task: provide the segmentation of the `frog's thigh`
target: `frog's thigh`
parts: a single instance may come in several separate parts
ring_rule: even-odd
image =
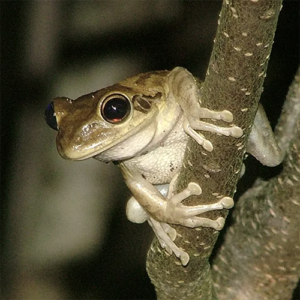
[[[283,159],[283,153],[278,145],[266,115],[262,106],[260,104],[255,117],[253,126],[248,139],[247,152],[254,156],[258,160],[263,164],[267,166],[275,166],[281,163]]]
[[[143,223],[148,219],[148,215],[147,213],[134,197],[131,197],[128,201],[126,207],[126,213],[128,220],[134,223]]]

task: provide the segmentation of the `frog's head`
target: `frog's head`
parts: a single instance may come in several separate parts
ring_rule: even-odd
[[[154,125],[156,117],[164,103],[164,91],[157,85],[152,85],[148,82],[151,75],[145,77],[142,85],[137,83],[141,78],[136,76],[114,85],[86,95],[82,96],[75,100],[63,97],[56,98],[48,106],[45,112],[45,118],[48,125],[53,129],[58,130],[57,141],[57,147],[58,151],[63,158],[74,160],[81,160],[97,156],[106,151],[118,145],[123,144],[118,150],[120,158],[122,155],[122,147],[127,139],[129,144],[135,136],[135,145],[137,142],[137,135],[141,136],[138,143],[141,149],[151,141],[156,129]],[[162,78],[164,76],[156,75]]]

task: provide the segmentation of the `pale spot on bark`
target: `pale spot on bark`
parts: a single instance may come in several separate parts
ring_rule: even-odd
[[[230,8],[233,14],[233,16],[234,18],[238,18],[237,11],[234,7],[232,7]]]
[[[232,267],[230,267],[230,269],[233,273],[237,274],[238,273],[236,269]]]
[[[234,82],[237,80],[233,77],[228,77],[228,80]]]
[[[246,225],[245,221],[246,220],[242,219],[241,223],[244,228]]]
[[[254,216],[257,222],[260,223],[259,215],[258,214],[254,214]]]
[[[270,214],[274,217],[276,217],[276,214],[273,209],[270,208],[269,210]]]
[[[257,226],[255,222],[253,221],[251,221],[251,225],[254,230],[258,229],[257,228]]]
[[[271,227],[271,231],[275,234],[278,234],[278,231],[276,229],[272,228]]]
[[[254,265],[253,269],[258,272],[262,271],[261,270],[259,267],[255,266]]]
[[[274,9],[271,9],[267,10],[261,17],[260,15],[260,19],[267,20],[272,18],[272,16],[273,18],[275,14],[275,10]]]
[[[248,52],[244,54],[247,58],[248,57],[253,56],[253,53],[252,52]]]
[[[228,264],[228,262],[224,256],[223,255],[219,255],[219,259],[223,262],[227,264]]]
[[[213,267],[214,270],[218,272],[220,271],[219,267],[218,266],[214,264]]]
[[[290,200],[293,201],[291,202],[297,206],[300,206],[300,203],[294,199]]]
[[[294,166],[295,170],[299,173],[300,173],[300,168],[299,168],[296,166]]]
[[[236,51],[240,51],[243,50],[239,47],[233,47]]]

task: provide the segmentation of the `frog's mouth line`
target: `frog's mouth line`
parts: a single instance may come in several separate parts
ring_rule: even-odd
[[[125,141],[139,132],[147,128],[153,121],[157,116],[158,112],[156,111],[151,117],[143,120],[143,121],[121,137],[116,138],[114,141],[105,145],[105,140],[103,139],[98,145],[95,143],[88,147],[79,147],[78,146],[76,150],[72,147],[65,147],[61,144],[59,136],[60,133],[58,133],[57,144],[57,148],[60,155],[65,159],[76,161],[87,160],[85,159],[94,158],[100,155],[104,152]],[[152,139],[155,134],[155,130],[152,136],[147,144],[151,142]],[[129,119],[128,122],[122,124],[122,128],[123,127],[131,121]],[[82,151],[79,149],[81,148],[84,150]],[[107,161],[112,161],[110,160],[104,160]],[[146,146],[144,145],[143,149]],[[138,150],[141,151],[141,149]]]

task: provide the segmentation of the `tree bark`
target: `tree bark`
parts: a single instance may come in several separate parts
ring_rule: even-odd
[[[291,87],[279,122],[276,131],[282,149],[286,151],[286,157],[284,161],[282,172],[276,177],[267,182],[260,180],[240,198],[233,215],[234,223],[229,229],[226,235],[225,240],[215,261],[213,271],[215,285],[220,299],[236,299],[287,300],[291,299],[300,276],[300,239],[299,235],[300,221],[300,154],[300,74],[299,70]]]
[[[222,196],[233,196],[240,173],[247,139],[252,126],[262,89],[275,33],[278,17],[281,7],[281,0],[248,0],[240,1],[224,0],[222,7],[217,34],[205,80],[200,90],[201,94],[200,106],[216,110],[228,110],[232,112],[234,117],[233,123],[244,130],[244,135],[239,139],[200,132],[213,143],[214,149],[211,153],[207,152],[190,138],[188,143],[183,166],[179,179],[178,190],[185,188],[190,181],[197,182],[203,190],[202,196],[192,197],[183,203],[187,205],[197,205],[217,202]],[[185,249],[190,255],[190,263],[184,268],[174,255],[170,256],[160,248],[155,239],[148,254],[147,270],[152,282],[155,286],[158,299],[203,299],[208,300],[217,298],[213,285],[209,261],[210,256],[218,236],[218,232],[210,228],[202,228],[192,229],[176,226],[179,235],[176,239],[176,244]],[[200,216],[215,219],[221,216],[226,217],[228,212],[225,210],[206,213]],[[229,126],[221,121],[213,123],[222,126]]]

